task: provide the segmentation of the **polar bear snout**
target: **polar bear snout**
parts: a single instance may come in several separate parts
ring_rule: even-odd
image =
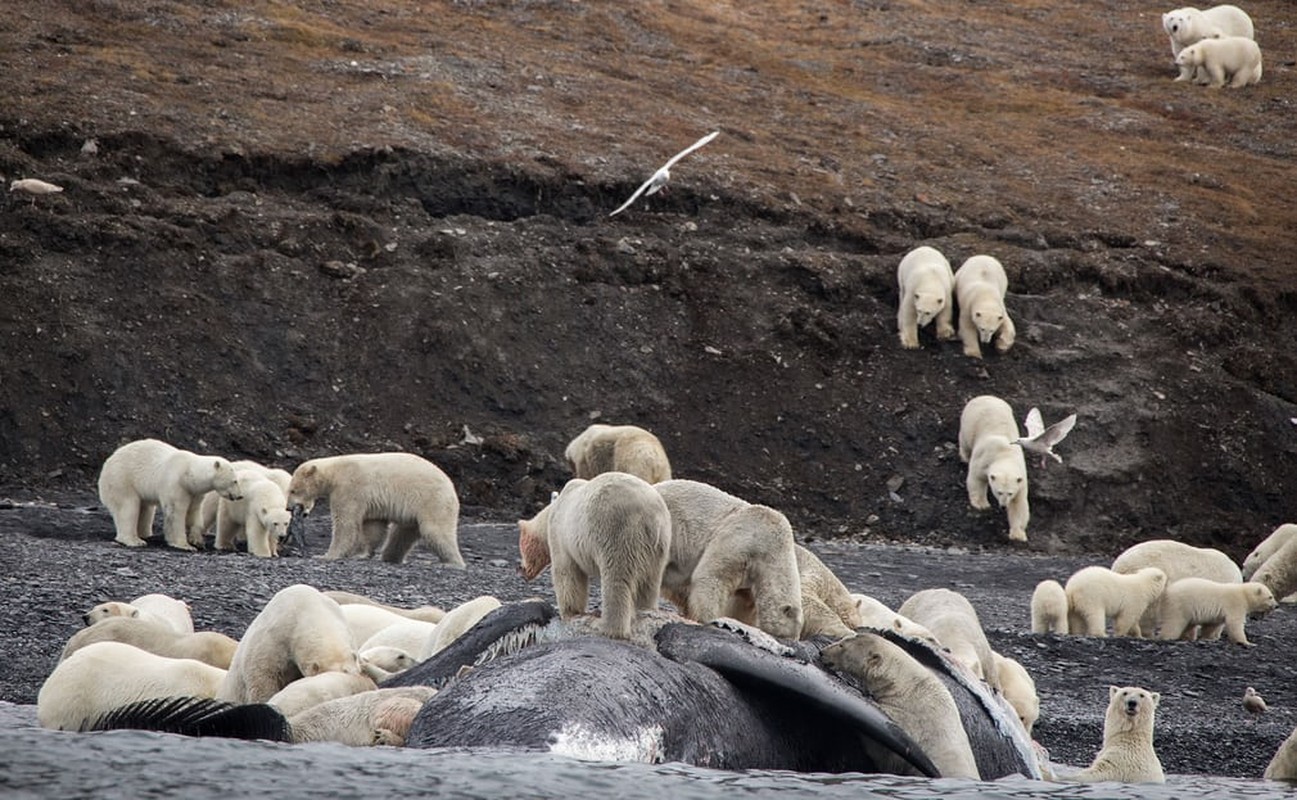
[[[1138,697],[1130,697],[1126,699],[1124,710],[1124,713],[1128,716],[1133,717],[1138,715],[1140,703]]]

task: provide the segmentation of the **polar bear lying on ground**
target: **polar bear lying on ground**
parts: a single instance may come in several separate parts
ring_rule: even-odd
[[[941,252],[929,246],[921,246],[910,251],[902,258],[897,271],[899,297],[898,308],[898,331],[902,348],[915,349],[920,347],[918,331],[936,319],[936,337],[942,341],[954,338],[952,293],[954,285],[954,277],[950,263]]]
[[[96,642],[111,641],[126,643],[155,654],[171,658],[194,659],[224,669],[229,667],[238,644],[233,638],[217,632],[209,631],[181,634],[164,622],[141,618],[113,616],[102,620],[73,634],[65,645],[60,660],[66,659],[82,648]]]
[[[1074,774],[1060,776],[1059,780],[1085,783],[1105,781],[1132,783],[1165,783],[1165,776],[1153,744],[1155,712],[1161,695],[1135,686],[1119,687],[1109,686],[1110,698],[1105,716],[1103,746],[1090,766]]]
[[[1252,646],[1245,635],[1245,621],[1250,616],[1263,616],[1276,607],[1277,603],[1269,588],[1258,582],[1236,583],[1223,583],[1200,578],[1183,578],[1172,583],[1166,588],[1162,601],[1161,639],[1193,638],[1195,626],[1223,628],[1230,641],[1241,645]]]
[[[1204,10],[1193,7],[1183,7],[1163,14],[1162,19],[1164,30],[1169,36],[1173,59],[1177,59],[1184,48],[1205,39],[1232,36],[1254,39],[1254,28],[1250,17],[1241,9],[1233,5],[1220,5]],[[1194,67],[1181,66],[1177,81],[1184,81],[1194,77]]]

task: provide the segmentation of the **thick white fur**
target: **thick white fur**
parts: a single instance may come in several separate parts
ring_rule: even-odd
[[[189,532],[196,528],[202,496],[211,490],[230,498],[240,498],[241,490],[234,469],[225,458],[195,454],[155,439],[142,439],[120,446],[103,464],[98,483],[100,500],[113,517],[117,542],[130,547],[144,546],[152,531],[154,515],[158,507],[162,508],[164,538],[169,546],[183,550],[195,550],[194,542],[190,541]]]
[[[628,639],[636,610],[656,610],[663,574],[670,554],[671,516],[661,495],[645,480],[623,472],[604,472],[589,480],[573,479],[566,484],[561,493],[532,520],[519,520],[524,577],[533,578],[546,563],[552,563],[552,579],[561,617],[567,619],[586,612],[590,578],[600,578],[602,630],[612,638]]]
[[[734,595],[744,593],[755,607],[754,625],[781,639],[798,639],[803,627],[802,591],[792,529],[785,515],[771,508],[752,504],[705,483],[686,480],[672,480],[654,484],[670,512],[672,533],[670,558],[663,577],[662,592],[685,616],[703,622],[733,615]]]
[[[672,475],[668,457],[659,439],[649,431],[637,426],[629,425],[615,426],[599,423],[589,426],[569,443],[565,451],[565,457],[576,478],[589,479],[604,472],[617,471],[634,475],[652,484],[671,479]]]
[[[224,669],[228,668],[238,644],[236,640],[218,632],[205,631],[182,635],[165,622],[131,617],[109,617],[79,631],[68,640],[59,660],[66,659],[82,648],[96,642],[111,641],[126,643],[155,654],[171,658],[194,659]]]
[[[252,621],[241,639],[217,698],[237,703],[263,703],[294,680],[330,671],[360,675],[357,651],[341,610],[337,603],[310,586],[295,584],[277,592]]]
[[[130,618],[141,619],[163,625],[171,629],[170,623],[165,619],[149,612],[146,612],[131,604],[115,601],[108,601],[97,605],[82,616],[83,621],[89,626],[101,621],[112,618]]]
[[[1246,617],[1263,615],[1277,607],[1277,601],[1268,587],[1258,582],[1236,583],[1223,583],[1202,578],[1190,578],[1174,581],[1167,586],[1162,601],[1161,639],[1191,638],[1195,627],[1222,626],[1230,641],[1241,645],[1252,646],[1245,636]]]
[[[323,593],[344,607],[348,605],[363,605],[374,606],[401,616],[412,619],[418,619],[429,622],[438,623],[445,615],[445,611],[439,607],[426,605],[412,608],[408,608],[380,603],[364,595],[340,590],[330,590]]]
[[[300,678],[291,682],[269,698],[266,702],[277,707],[287,717],[291,717],[309,708],[334,699],[373,690],[377,688],[374,680],[364,674],[354,675],[338,672],[324,672],[313,676]]]
[[[360,650],[359,655],[359,661],[363,672],[377,684],[416,665],[420,661],[402,649],[390,646],[381,646]]]
[[[1285,781],[1297,781],[1297,729],[1294,729],[1278,748],[1262,775],[1266,780]]]
[[[822,661],[837,670],[853,675],[862,681],[882,710],[904,730],[927,754],[944,778],[963,778],[976,780],[980,777],[969,741],[960,720],[959,712],[949,691],[935,675],[899,647],[874,633],[861,631],[825,648],[821,654]]]
[[[1069,578],[1065,587],[1069,610],[1069,630],[1071,634],[1106,637],[1107,619],[1113,619],[1114,636],[1141,636],[1139,621],[1149,606],[1157,602],[1166,587],[1166,574],[1156,567],[1147,567],[1130,574],[1121,574],[1101,566],[1089,566],[1078,571]]]
[[[400,622],[383,628],[358,645],[359,650],[388,646],[398,648],[410,653],[421,653],[425,652],[441,623],[430,623],[418,620],[405,619]]]
[[[1194,7],[1185,7],[1164,13],[1162,17],[1163,27],[1170,40],[1173,59],[1177,58],[1184,48],[1208,38],[1235,36],[1254,38],[1254,28],[1250,17],[1235,5],[1219,5],[1205,10],[1200,10]],[[1187,80],[1195,76],[1193,68],[1181,67],[1177,81]]]
[[[1090,766],[1075,774],[1059,777],[1063,781],[1084,782],[1164,783],[1165,777],[1153,744],[1155,712],[1160,699],[1159,693],[1132,686],[1125,687],[1109,686],[1110,698],[1105,717],[1103,746]]]
[[[415,686],[374,690],[333,699],[307,709],[289,718],[294,742],[331,741],[355,747],[380,745],[403,746],[414,717],[426,701],[437,693],[432,687]]]
[[[214,697],[225,675],[225,670],[195,660],[163,657],[122,642],[100,641],[81,648],[60,663],[42,685],[37,697],[37,717],[43,727],[61,730],[79,730],[100,716],[120,706],[136,701],[174,696]]]
[[[1031,601],[1031,628],[1033,633],[1051,633],[1065,634],[1069,633],[1068,618],[1068,602],[1065,588],[1056,580],[1048,579],[1038,583],[1033,593]]]
[[[925,627],[896,612],[880,601],[867,595],[852,592],[851,597],[856,606],[861,626],[876,629],[892,629],[907,637],[924,640],[939,648],[940,644],[935,635]]]
[[[411,453],[393,452],[385,453],[345,455],[314,459],[302,463],[294,472],[287,497],[287,506],[301,505],[309,513],[318,498],[328,498],[333,524],[332,540],[324,558],[341,558],[372,555],[382,543],[382,560],[399,564],[418,539],[424,541],[446,565],[464,568],[457,540],[459,502],[452,482],[441,469],[429,461]],[[389,534],[388,523],[395,523]]]
[[[363,643],[385,628],[408,621],[410,618],[381,607],[365,604],[342,604],[341,610],[354,639],[358,645]]]
[[[899,613],[926,627],[956,659],[993,689],[1000,689],[1000,680],[993,653],[974,607],[962,594],[944,588],[917,591],[900,606]]]
[[[997,652],[993,652],[993,657],[997,665],[997,670],[1001,683],[1001,691],[1005,698],[1013,709],[1028,735],[1032,733],[1035,721],[1039,718],[1039,701],[1034,681],[1026,669],[1017,660],[1004,656]]]
[[[240,500],[219,499],[216,520],[215,549],[220,550],[233,550],[238,539],[246,539],[249,554],[265,558],[278,556],[280,542],[286,535],[291,518],[284,491],[277,482],[255,471],[244,470],[237,473],[244,494]]]
[[[190,607],[187,602],[159,593],[152,593],[140,596],[130,601],[130,605],[144,612],[152,614],[163,619],[179,633],[193,633],[194,629]]]
[[[1130,574],[1147,567],[1157,567],[1165,573],[1168,587],[1183,578],[1196,577],[1224,583],[1241,583],[1242,576],[1239,568],[1228,555],[1217,549],[1196,547],[1170,539],[1158,539],[1139,543],[1127,549],[1114,560],[1112,568],[1116,573]],[[1153,636],[1162,619],[1164,598],[1160,598],[1144,613],[1140,623],[1140,635]],[[1198,632],[1195,638],[1216,639],[1221,635],[1221,625],[1208,625]]]
[[[202,541],[202,536],[214,527],[221,502],[221,496],[215,492],[209,492],[202,497],[196,530],[190,529],[190,542],[198,546]],[[251,460],[243,460],[230,462],[236,473],[250,472],[260,477],[267,478],[275,482],[286,495],[291,481],[291,474],[286,470],[267,467]]]
[[[920,246],[907,253],[898,265],[897,274],[899,296],[898,309],[898,332],[902,348],[913,349],[919,348],[918,330],[935,319],[937,339],[946,340],[954,338],[952,293],[954,285],[954,275],[948,259],[939,251],[929,246]]]
[[[502,605],[496,597],[489,595],[482,595],[457,606],[448,612],[428,639],[422,652],[416,651],[420,660],[425,659],[447,647],[465,632],[474,626],[485,616]]]
[[[1261,50],[1256,42],[1250,38],[1232,36],[1214,39],[1206,39],[1184,48],[1176,58],[1176,63],[1183,69],[1195,70],[1199,81],[1213,88],[1221,88],[1227,84],[1232,88],[1241,88],[1248,85],[1259,83],[1263,74],[1263,62]]]
[[[956,272],[954,278],[955,293],[959,309],[959,333],[965,356],[981,358],[981,344],[989,344],[994,340],[997,351],[1004,352],[1011,348],[1016,338],[1016,328],[1004,304],[1008,283],[1007,276],[1001,263],[990,255],[975,255],[966,260]]]
[[[806,640],[821,633],[837,637],[847,636],[863,624],[855,602],[846,586],[818,556],[801,545],[794,545],[801,589],[801,603],[803,615],[801,638]]]
[[[983,395],[969,400],[962,411],[958,441],[960,459],[968,464],[966,484],[970,505],[979,511],[991,508],[986,494],[989,489],[1001,507],[1005,507],[1009,525],[1009,540],[1026,541],[1030,516],[1028,483],[1025,458],[1021,447],[1015,444],[1020,434],[1012,409],[1007,402],[995,396]]]
[[[1244,561],[1241,568],[1241,579],[1250,581],[1262,564],[1266,561],[1288,542],[1297,536],[1297,524],[1288,523],[1280,525],[1251,551]]]

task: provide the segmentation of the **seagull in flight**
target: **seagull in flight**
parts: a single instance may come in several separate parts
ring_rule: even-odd
[[[1077,416],[1073,414],[1046,428],[1043,422],[1043,418],[1038,408],[1033,407],[1028,413],[1025,423],[1028,436],[1017,439],[1015,443],[1027,451],[1041,455],[1041,468],[1046,465],[1046,457],[1050,457],[1062,464],[1062,458],[1053,452],[1053,446],[1059,443],[1070,433],[1076,422]]]
[[[633,194],[625,203],[609,214],[611,218],[627,208],[643,194],[652,195],[664,187],[670,178],[670,168],[687,155],[707,144],[719,135],[719,131],[713,131],[698,140],[687,148],[673,156],[644,183]]]

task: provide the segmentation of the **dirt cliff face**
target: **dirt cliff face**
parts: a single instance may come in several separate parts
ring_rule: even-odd
[[[1030,549],[1110,553],[1141,539],[1171,536],[1241,554],[1297,511],[1297,357],[1290,319],[1297,312],[1295,158],[1291,8],[1279,0],[1249,4],[1267,64],[1260,86],[1218,91],[1177,83],[1159,13],[1122,4],[761,3],[357,2],[17,2],[1,32],[0,174],[55,181],[65,192],[35,199],[9,194],[0,217],[0,485],[44,492],[92,487],[101,461],[120,443],[143,436],[288,467],[310,456],[396,448],[426,455],[452,474],[468,512],[529,516],[567,476],[562,446],[592,420],[640,424],[662,437],[677,472],[785,510],[804,534],[1007,548],[1004,512],[970,511],[954,442],[963,402],[988,392],[1052,421],[1075,411],[1078,427],[1058,449],[1066,464],[1032,465]],[[985,252],[1006,264],[1018,344],[978,361],[923,331],[923,350],[903,351],[896,340],[896,263],[918,244],[937,246],[954,262]],[[607,218],[666,158],[711,129],[721,136],[676,166],[669,190]]]

